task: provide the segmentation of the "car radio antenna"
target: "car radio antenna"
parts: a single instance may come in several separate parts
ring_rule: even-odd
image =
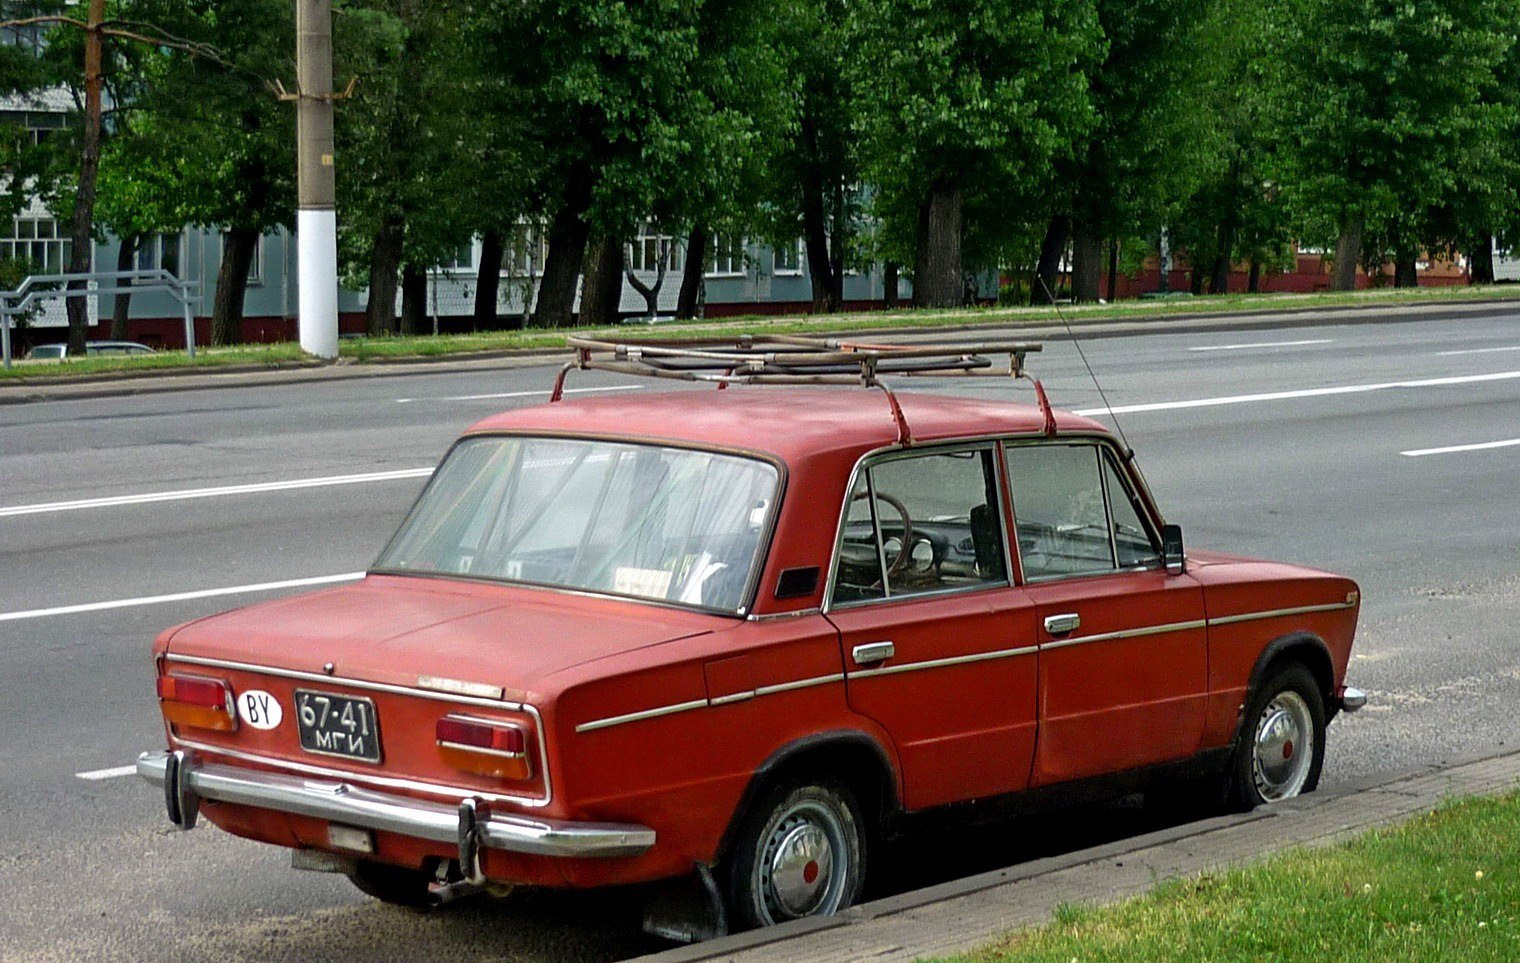
[[[1065,329],[1069,339],[1074,346],[1098,392],[1106,412],[1114,424],[1125,449],[1126,461],[1133,457],[1133,452],[1116,412],[1107,397],[1105,391],[1087,358],[1080,342],[1077,338],[1069,322],[1061,310],[1056,298],[1043,277],[1037,274],[1036,277]]]

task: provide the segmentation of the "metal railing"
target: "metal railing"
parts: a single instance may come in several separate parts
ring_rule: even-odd
[[[187,352],[192,358],[195,354],[195,338],[192,305],[198,299],[193,292],[199,283],[180,279],[165,268],[120,271],[29,275],[16,290],[0,291],[0,354],[5,368],[10,368],[12,361],[11,332],[15,318],[41,302],[49,300],[161,291],[167,292],[179,302],[183,311]],[[71,288],[67,285],[80,282],[96,286]]]

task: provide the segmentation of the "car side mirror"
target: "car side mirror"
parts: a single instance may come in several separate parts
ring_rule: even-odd
[[[1161,554],[1166,573],[1173,575],[1178,575],[1185,572],[1185,553],[1181,528],[1174,524],[1163,525],[1161,532],[1162,546]]]

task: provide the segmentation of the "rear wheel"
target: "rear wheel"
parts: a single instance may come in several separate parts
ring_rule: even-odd
[[[1245,809],[1294,797],[1315,790],[1320,776],[1325,750],[1325,723],[1324,698],[1313,675],[1303,665],[1294,663],[1272,670],[1258,687],[1247,704],[1233,764],[1232,800]]]
[[[862,819],[855,798],[845,787],[827,782],[792,782],[779,785],[768,792],[742,823],[726,872],[729,901],[736,923],[744,927],[758,927],[814,915],[832,915],[855,902],[863,882],[865,850]]]
[[[434,876],[423,871],[374,862],[360,861],[348,876],[356,887],[366,894],[389,904],[420,910],[431,908],[435,903],[428,887]]]

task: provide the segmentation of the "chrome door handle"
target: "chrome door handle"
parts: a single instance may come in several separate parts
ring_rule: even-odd
[[[1076,613],[1067,613],[1045,617],[1044,626],[1047,632],[1053,636],[1060,636],[1069,634],[1080,627],[1080,615]]]
[[[881,641],[854,646],[852,650],[853,661],[858,665],[867,665],[884,661],[892,658],[895,654],[895,647],[892,641]]]

